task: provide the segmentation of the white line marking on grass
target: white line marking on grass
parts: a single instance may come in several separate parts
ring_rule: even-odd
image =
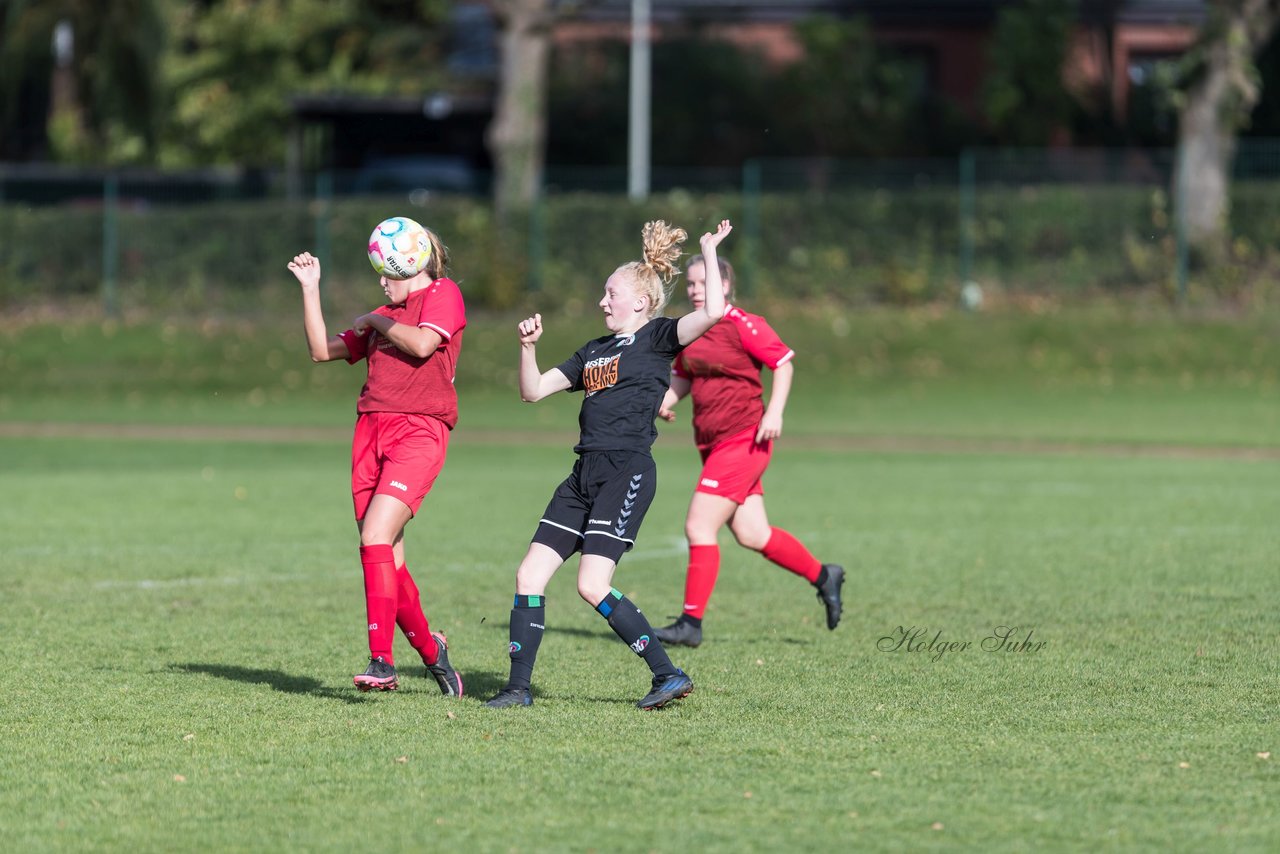
[[[253,577],[245,576],[193,577],[169,579],[111,579],[97,581],[92,585],[94,589],[139,589],[146,590],[204,586],[210,585],[233,586],[287,581],[312,580],[327,578],[339,578],[351,574],[344,572],[333,572],[324,574],[304,573],[288,573],[284,574],[272,573]]]
[[[268,573],[258,576],[197,576],[169,579],[105,579],[94,582],[92,587],[99,590],[120,589],[157,590],[205,586],[224,586],[259,585],[264,583],[306,581],[359,578],[359,569],[330,571],[325,573]],[[415,571],[415,575],[424,576],[433,572],[492,571],[509,568],[514,572],[514,565],[478,564],[451,564],[424,568]]]
[[[822,450],[865,453],[1042,455],[1133,457],[1158,457],[1188,459],[1230,459],[1250,461],[1280,461],[1280,448],[1273,445],[1244,445],[1124,442],[1091,442],[1048,439],[984,438],[858,434],[790,434],[786,446],[796,450]],[[181,425],[33,422],[0,423],[0,438],[55,438],[198,441],[301,442],[350,442],[350,426]],[[576,431],[514,431],[497,428],[467,428],[451,441],[476,445],[559,446],[574,440]],[[657,441],[674,447],[674,440],[664,433]]]

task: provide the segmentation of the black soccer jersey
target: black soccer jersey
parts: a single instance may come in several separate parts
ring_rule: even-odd
[[[558,368],[571,383],[570,390],[585,392],[579,417],[580,439],[574,450],[578,453],[606,450],[634,450],[648,453],[657,436],[655,421],[663,396],[669,387],[672,360],[683,348],[678,339],[677,320],[659,316],[651,320],[632,335],[601,337],[588,342]]]

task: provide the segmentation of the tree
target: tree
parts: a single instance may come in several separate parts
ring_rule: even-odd
[[[290,98],[301,93],[334,93],[374,95],[421,95],[443,82],[445,27],[449,4],[443,0],[215,0],[186,6],[176,22],[176,42],[180,45],[167,66],[166,83],[176,93],[165,158],[170,165],[221,163],[268,167],[283,162],[286,134],[282,132],[290,118]]]
[[[1229,207],[1229,175],[1236,148],[1236,136],[1260,98],[1260,85],[1254,60],[1269,41],[1280,19],[1280,0],[1221,0],[1212,4],[1196,45],[1184,58],[1186,84],[1180,98],[1177,157],[1174,180],[1180,215],[1190,245],[1213,257],[1225,250]]]
[[[652,114],[652,161],[655,166],[736,167],[749,158],[779,153],[769,148],[791,122],[779,120],[776,76],[755,52],[698,33],[664,37],[652,46],[653,87]],[[602,40],[596,44],[554,52],[550,74],[546,160],[551,164],[621,167],[628,163],[629,79],[628,44],[620,40]]]
[[[55,0],[6,0],[0,4],[0,126],[11,134],[23,108],[42,110],[44,106],[30,103],[32,91],[49,94],[47,135],[51,152],[58,159],[77,162],[145,161],[154,155],[159,136],[162,94],[158,71],[166,42],[165,27],[158,0]],[[55,30],[59,35],[61,57],[55,57],[54,42]]]
[[[500,76],[495,102],[495,113],[489,130],[488,141],[495,169],[494,190],[495,207],[500,217],[512,209],[531,207],[541,186],[545,161],[547,100],[551,26],[555,16],[552,0],[495,0],[493,6],[500,24]]]
[[[863,17],[839,20],[824,16],[813,16],[795,23],[795,33],[802,47],[802,57],[782,71],[782,91],[786,93],[788,122],[778,135],[798,150],[823,157],[852,157],[902,153],[906,127],[913,106],[908,65],[876,47],[869,23]]]
[[[990,66],[982,96],[983,107],[992,131],[1002,143],[1016,145],[1043,145],[1049,142],[1052,134],[1068,125],[1073,107],[1071,97],[1063,82],[1063,66],[1073,21],[1071,6],[1064,0],[1024,0],[1001,10],[997,19],[989,53]]]

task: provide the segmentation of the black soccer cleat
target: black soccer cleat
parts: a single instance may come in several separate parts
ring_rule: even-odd
[[[534,703],[530,688],[520,688],[506,687],[494,697],[484,704],[489,708],[505,708],[515,706],[530,706]]]
[[[461,676],[450,664],[447,651],[447,642],[445,637],[442,633],[431,632],[438,645],[438,657],[435,663],[426,665],[427,672],[436,679],[443,696],[458,697],[463,696],[464,690]]]
[[[398,689],[398,679],[396,669],[385,661],[383,657],[379,656],[370,659],[369,665],[365,672],[354,676],[353,683],[359,690],[367,692],[372,690],[391,691]]]
[[[827,626],[829,630],[834,630],[840,622],[842,611],[841,591],[845,578],[845,572],[842,566],[831,564],[824,564],[823,568],[827,575],[826,581],[820,586],[816,585],[818,599],[825,605]]]
[[[637,707],[643,710],[651,710],[661,708],[674,700],[688,696],[694,689],[694,685],[691,679],[681,670],[677,670],[674,675],[664,676],[654,676],[651,691],[637,703]]]
[[[665,645],[683,645],[691,647],[696,647],[700,645],[702,638],[701,627],[689,622],[683,614],[673,624],[655,629],[653,634]]]

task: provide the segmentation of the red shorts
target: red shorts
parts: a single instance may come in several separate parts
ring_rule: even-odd
[[[772,440],[759,445],[754,441],[758,427],[754,426],[724,439],[707,449],[700,449],[703,465],[698,484],[695,491],[727,498],[741,505],[749,495],[763,495],[762,476],[770,461],[772,453]]]
[[[445,460],[449,438],[449,428],[439,419],[425,415],[385,412],[359,414],[355,427],[352,445],[352,467],[351,486],[356,520],[363,520],[374,494],[385,494],[396,498],[409,507],[415,515],[442,468]]]

